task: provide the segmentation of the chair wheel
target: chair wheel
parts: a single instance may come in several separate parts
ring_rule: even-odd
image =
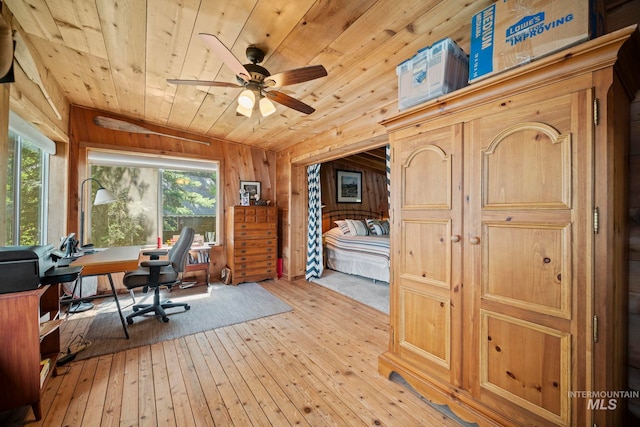
[[[188,305],[185,306],[185,311],[188,310],[190,310],[191,307]]]
[[[130,325],[133,324],[134,320],[133,322],[133,319],[127,319],[127,323]]]
[[[165,316],[163,316],[162,319],[162,321],[166,323],[169,322],[169,318]]]

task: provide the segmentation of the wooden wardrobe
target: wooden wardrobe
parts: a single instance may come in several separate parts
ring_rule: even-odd
[[[628,280],[626,267],[627,165],[629,105],[640,85],[636,58],[640,55],[638,31],[632,26],[487,79],[397,115],[384,122],[390,137],[392,163],[391,246],[392,271],[389,351],[379,357],[379,372],[387,377],[396,372],[425,397],[439,404],[447,404],[463,419],[486,425],[621,425],[626,410],[625,399],[595,403],[571,392],[628,390],[626,377]]]

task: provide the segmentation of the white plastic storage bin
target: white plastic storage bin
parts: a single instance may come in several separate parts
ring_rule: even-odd
[[[401,111],[434,98],[456,90],[466,85],[468,81],[468,70],[469,57],[452,39],[446,38],[420,50],[411,58],[398,65],[396,71],[398,78],[398,104]]]

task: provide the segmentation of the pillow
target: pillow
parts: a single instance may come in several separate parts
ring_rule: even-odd
[[[338,228],[341,230],[342,234],[346,236],[351,235],[351,233],[346,221],[342,220],[337,220],[333,222],[338,226]]]
[[[389,235],[390,233],[390,224],[388,219],[384,219],[380,221],[380,223],[384,231],[384,234]]]
[[[372,235],[378,235],[378,236],[386,234],[384,229],[380,221],[381,220],[371,219],[366,219],[366,223],[370,231],[371,236]]]
[[[366,219],[366,223],[371,235],[379,235],[377,236],[385,235],[389,235],[390,231],[390,226],[388,220]]]
[[[346,219],[347,224],[351,233],[351,235],[362,236],[367,235],[369,234],[368,229],[364,221],[360,220],[354,220]]]

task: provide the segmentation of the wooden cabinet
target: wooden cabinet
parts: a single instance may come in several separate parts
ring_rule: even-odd
[[[4,294],[0,295],[0,365],[2,372],[2,379],[0,383],[0,411],[24,405],[32,405],[36,420],[40,420],[41,416],[40,396],[48,378],[56,372],[56,363],[60,350],[60,336],[59,327],[61,322],[59,306],[59,285],[46,285],[34,290]],[[49,359],[48,372],[41,377],[41,361]]]
[[[637,72],[628,66],[638,52],[638,34],[631,27],[475,84],[450,95],[398,115],[383,123],[389,130],[392,155],[392,240],[391,331],[389,351],[379,358],[379,372],[388,376],[394,370],[433,402],[448,405],[464,419],[492,425],[623,425],[626,402],[618,398],[614,409],[602,410],[600,403],[571,393],[627,390],[625,367],[627,293],[625,245],[626,184],[629,104],[640,85]]]
[[[227,214],[227,261],[231,271],[231,281],[234,285],[243,282],[256,281],[275,278],[277,273],[277,208],[273,206],[232,206]]]

